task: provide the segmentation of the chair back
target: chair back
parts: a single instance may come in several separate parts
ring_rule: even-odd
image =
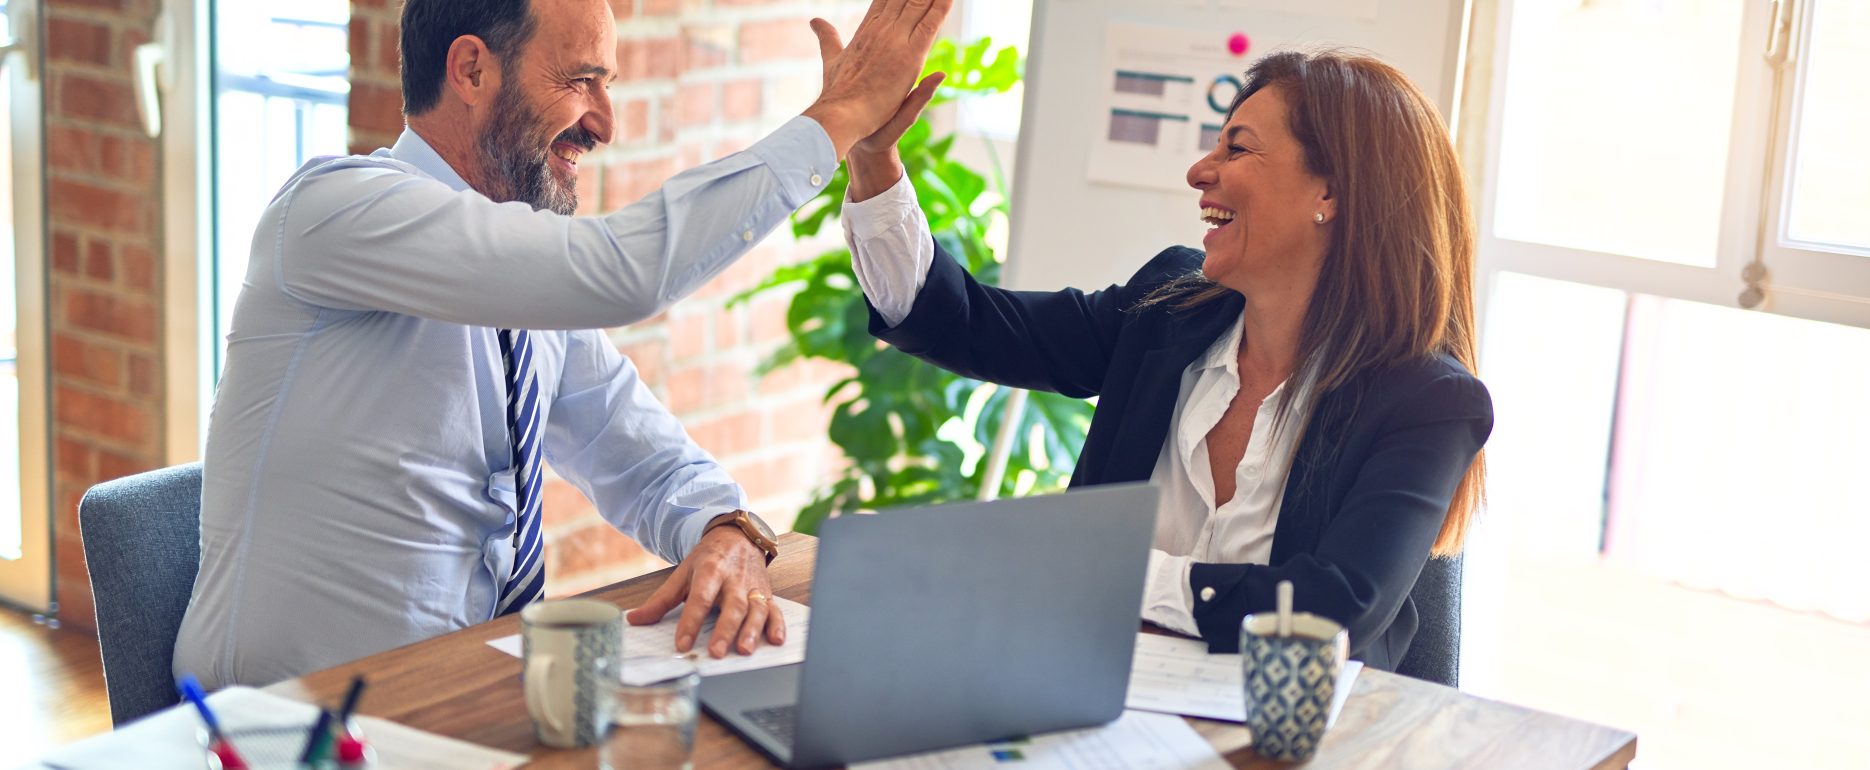
[[[80,534],[89,571],[106,686],[114,725],[118,725],[177,703],[178,697],[171,667],[175,644],[199,566],[202,469],[199,462],[160,469],[98,484],[88,491],[79,504]]]
[[[1458,687],[1459,674],[1463,561],[1459,555],[1449,558],[1432,558],[1428,560],[1410,594],[1419,617],[1418,627],[1408,650],[1397,666],[1396,673],[1452,687]]]

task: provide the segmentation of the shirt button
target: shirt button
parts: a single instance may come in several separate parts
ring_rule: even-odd
[[[1212,601],[1215,594],[1214,587],[1203,587],[1200,592],[1200,599],[1205,602]]]
[[[754,233],[750,230],[746,230],[741,235],[743,242],[751,242],[754,238]]]
[[[815,173],[810,178],[810,183],[814,186],[822,186],[823,182],[823,179],[821,175]]]

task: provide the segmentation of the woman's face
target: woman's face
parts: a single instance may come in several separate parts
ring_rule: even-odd
[[[1295,276],[1317,269],[1328,243],[1329,225],[1335,216],[1335,202],[1324,179],[1311,174],[1306,167],[1302,145],[1288,130],[1287,103],[1279,86],[1266,86],[1248,98],[1227,121],[1217,146],[1188,170],[1187,182],[1200,192],[1201,218],[1212,227],[1204,239],[1207,257],[1203,270],[1209,279],[1238,290],[1282,273]],[[1314,218],[1323,213],[1324,225]]]

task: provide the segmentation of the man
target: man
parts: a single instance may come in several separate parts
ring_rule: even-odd
[[[679,567],[631,622],[654,623],[679,602],[678,649],[689,650],[708,611],[721,611],[707,650],[716,657],[784,640],[784,622],[769,596],[770,531],[744,511],[744,494],[647,391],[634,369],[597,330],[647,319],[719,272],[823,187],[851,145],[884,125],[912,120],[933,93],[933,80],[914,81],[952,0],[875,0],[847,50],[827,22],[813,20],[825,61],[825,89],[809,110],[746,151],[678,175],[645,200],[604,217],[575,218],[577,162],[615,130],[606,86],[616,70],[613,16],[606,0],[406,0],[401,24],[406,129],[393,147],[367,156],[314,159],[285,184],[261,218],[229,335],[227,363],[210,424],[204,472],[201,568],[177,644],[174,667],[213,686],[271,682],[515,612],[537,599],[544,581],[539,496],[544,461],[574,483],[615,526]]]

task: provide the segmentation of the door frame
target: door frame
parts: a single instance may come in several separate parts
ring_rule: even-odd
[[[52,524],[49,417],[48,322],[45,207],[43,57],[38,41],[43,39],[42,0],[9,0],[8,13],[15,24],[16,38],[25,44],[24,50],[2,54],[10,59],[2,74],[12,89],[7,119],[10,125],[13,151],[12,185],[17,311],[20,451],[19,455],[22,546],[21,560],[0,560],[0,602],[43,614],[56,611],[54,588],[55,554]],[[19,109],[21,103],[38,105],[40,109]]]

